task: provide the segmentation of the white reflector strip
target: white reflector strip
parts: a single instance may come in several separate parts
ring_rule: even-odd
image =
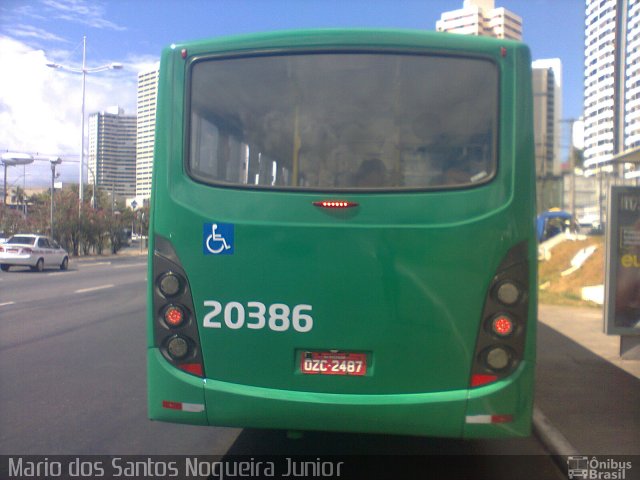
[[[509,423],[513,421],[513,416],[510,414],[502,414],[500,415],[476,415],[466,416],[466,423],[473,424],[490,424],[505,423]]]
[[[202,404],[186,403],[182,402],[166,401],[166,400],[162,402],[163,408],[183,411],[196,413],[204,411],[205,409],[204,405]]]
[[[182,404],[182,409],[183,411],[192,412],[200,412],[204,411],[205,407],[203,404],[183,403]]]
[[[467,415],[465,421],[466,419],[466,423],[473,424],[488,424],[492,423],[492,416],[490,415]]]

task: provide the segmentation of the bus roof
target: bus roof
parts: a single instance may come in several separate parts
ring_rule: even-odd
[[[483,36],[472,36],[423,30],[354,28],[348,29],[338,28],[290,30],[254,33],[210,38],[184,42],[171,45],[168,49],[188,49],[190,54],[203,50],[232,50],[268,48],[273,49],[298,46],[305,47],[346,47],[361,48],[384,47],[388,48],[399,47],[424,47],[426,41],[432,48],[477,50],[482,52],[492,48],[509,47],[516,48],[525,46],[522,42]]]

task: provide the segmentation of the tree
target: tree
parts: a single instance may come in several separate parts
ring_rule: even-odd
[[[150,207],[147,205],[138,210],[139,214],[139,218],[141,230],[141,235],[148,236],[149,225],[150,213]]]
[[[10,236],[14,234],[27,231],[26,225],[26,221],[22,213],[13,209],[5,208],[4,207],[0,211],[0,232],[2,232],[4,236]]]
[[[142,215],[125,207],[122,201],[112,205],[109,197],[103,192],[98,191],[97,203],[101,208],[94,209],[89,199],[83,202],[81,215],[78,211],[78,187],[73,185],[62,190],[54,191],[54,235],[56,240],[74,256],[85,255],[92,253],[102,254],[108,242],[112,253],[117,253],[122,247],[125,241],[125,227],[130,227],[137,214],[147,219],[145,223],[145,232],[148,227],[148,208],[144,209]],[[48,191],[28,197],[30,212],[28,218],[21,212],[4,208],[0,210],[0,231],[7,235],[18,233],[47,233],[50,229],[50,215],[51,195]],[[28,200],[23,191],[21,199]]]
[[[82,239],[82,226],[81,221],[78,215],[78,198],[76,193],[71,189],[67,189],[55,193],[54,211],[55,235],[56,239],[69,251],[75,256],[79,255],[81,241]]]
[[[15,200],[16,204],[21,205],[25,205],[27,197],[25,191],[22,187],[18,186],[16,186],[15,191]]]
[[[108,227],[109,235],[111,246],[111,251],[114,255],[122,248],[123,244],[123,232],[124,230],[123,223],[120,212],[114,212],[114,214],[108,217],[107,223]]]

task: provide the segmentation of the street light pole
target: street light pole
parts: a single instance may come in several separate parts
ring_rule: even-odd
[[[79,201],[78,210],[79,216],[81,215],[83,199],[83,177],[84,155],[85,138],[84,137],[85,115],[86,74],[95,73],[111,69],[121,69],[124,67],[119,63],[112,63],[92,68],[87,68],[86,63],[86,36],[83,36],[83,53],[82,66],[80,69],[61,65],[56,63],[47,63],[46,65],[51,68],[65,70],[74,73],[82,73],[82,96],[81,119],[81,147],[79,171],[79,190],[78,197]]]
[[[83,49],[82,72],[82,96],[81,119],[81,148],[79,168],[79,216],[81,215],[83,200],[83,169],[84,161],[85,139],[84,131],[85,129],[85,114],[86,72],[86,34],[83,38]]]
[[[96,175],[94,170],[90,167],[88,161],[87,164],[87,171],[91,173],[93,180],[93,189],[92,202],[92,206],[95,211],[96,208],[96,202],[97,188]]]
[[[50,236],[53,241],[54,237],[54,201],[55,183],[54,185],[56,175],[55,174],[56,169],[56,165],[58,165],[62,162],[61,158],[57,157],[58,158],[53,158],[49,159],[51,166],[51,190],[50,213]]]
[[[3,161],[4,175],[3,196],[3,208],[6,209],[7,197],[7,168],[8,164],[7,163]]]

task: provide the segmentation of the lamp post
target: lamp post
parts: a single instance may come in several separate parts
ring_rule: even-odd
[[[81,119],[81,149],[79,169],[79,215],[81,214],[83,199],[83,176],[84,154],[84,149],[85,141],[84,136],[85,114],[86,75],[112,69],[121,69],[124,67],[119,63],[112,63],[103,65],[98,67],[90,68],[86,68],[86,36],[83,36],[83,54],[82,67],[80,68],[67,67],[56,63],[47,63],[46,65],[52,68],[59,69],[75,73],[82,73],[82,96]]]
[[[560,122],[569,125],[570,134],[569,151],[569,156],[568,158],[570,171],[569,198],[569,209],[573,220],[576,221],[576,176],[575,172],[576,168],[576,158],[577,154],[576,139],[576,134],[574,131],[574,126],[580,119],[572,118],[565,119],[561,119]]]
[[[96,209],[97,193],[96,187],[97,189],[96,175],[94,171],[89,165],[87,162],[87,166],[86,164],[88,170],[91,174],[93,179],[93,189],[92,202],[92,206],[94,210]]]
[[[14,153],[8,152],[1,155],[1,162],[3,166],[4,170],[3,200],[3,208],[6,208],[7,200],[7,167],[9,166],[24,165],[28,164],[33,163],[34,159],[30,154],[18,153]]]
[[[54,238],[54,198],[55,186],[54,184],[56,176],[56,166],[62,162],[62,159],[58,157],[53,157],[49,159],[51,167],[51,190],[50,213],[50,234],[52,241]]]

